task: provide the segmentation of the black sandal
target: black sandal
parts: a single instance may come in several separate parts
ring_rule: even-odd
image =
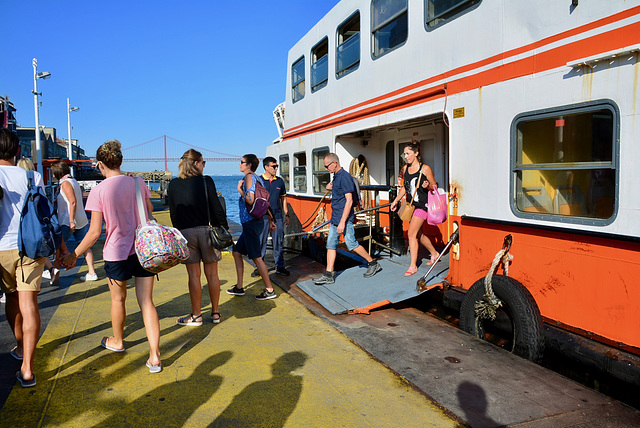
[[[203,322],[202,321],[202,314],[195,316],[192,313],[191,315],[187,317],[187,316],[180,318],[177,320],[177,324],[181,325],[192,326],[202,326]],[[196,320],[200,319],[200,321]]]
[[[220,323],[221,321],[221,314],[218,312],[212,312],[211,317],[213,323],[216,324]],[[214,318],[214,315],[218,315],[218,319]]]

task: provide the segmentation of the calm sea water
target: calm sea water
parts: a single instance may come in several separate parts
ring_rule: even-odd
[[[238,182],[243,178],[239,175],[237,176],[211,176],[215,183],[217,191],[223,194],[226,203],[228,220],[240,224],[238,205],[238,201],[239,195],[237,189]]]

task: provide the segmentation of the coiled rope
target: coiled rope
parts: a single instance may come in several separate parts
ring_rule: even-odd
[[[352,176],[356,178],[361,185],[369,185],[370,183],[369,172],[366,159],[363,155],[360,155],[351,161],[349,168],[349,172]],[[369,191],[361,191],[361,208],[366,209],[371,208],[371,195]]]
[[[513,255],[509,254],[509,247],[503,247],[495,256],[488,273],[484,278],[485,294],[482,299],[476,302],[475,307],[475,312],[477,316],[477,320],[484,319],[495,320],[497,310],[502,306],[502,301],[497,298],[492,289],[492,278],[498,265],[502,262],[504,269],[504,275],[508,277],[508,270],[509,262],[513,259]]]

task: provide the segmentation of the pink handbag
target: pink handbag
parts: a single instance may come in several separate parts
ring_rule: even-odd
[[[427,223],[431,225],[438,225],[445,222],[447,218],[447,199],[446,194],[441,194],[439,190],[436,187],[435,191],[428,191],[427,212]]]

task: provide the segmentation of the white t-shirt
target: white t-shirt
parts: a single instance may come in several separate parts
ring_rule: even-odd
[[[19,249],[17,240],[20,221],[21,212],[28,189],[26,171],[20,167],[0,165],[0,186],[2,186],[4,192],[4,196],[0,203],[0,251]],[[44,188],[42,177],[38,172],[34,171],[35,185]]]
[[[82,192],[78,182],[73,177],[65,176],[60,181],[60,189],[61,189],[62,183],[67,182],[72,186],[76,201],[75,217],[74,217],[76,229],[79,230],[88,224],[88,220],[86,214],[83,203]],[[58,220],[61,225],[70,226],[69,201],[66,195],[62,190],[60,190],[57,199]]]

